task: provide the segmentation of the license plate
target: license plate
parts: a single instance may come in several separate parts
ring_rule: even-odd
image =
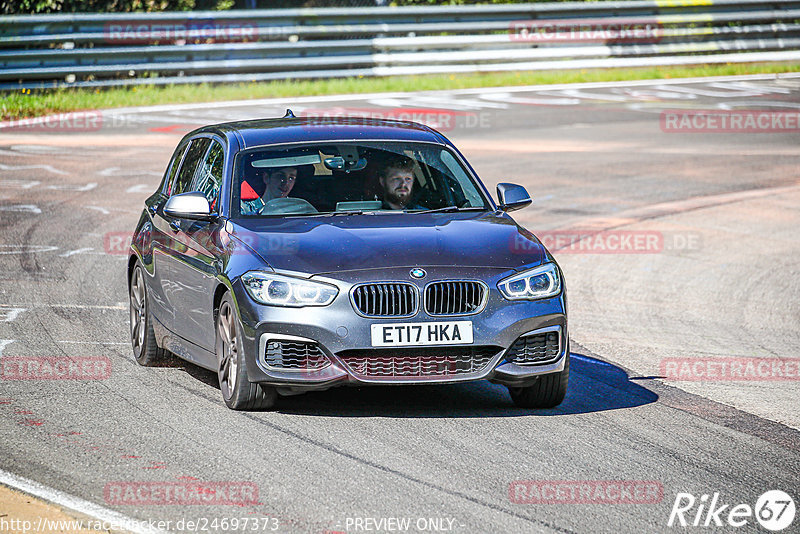
[[[471,321],[453,321],[449,322],[405,323],[377,324],[371,324],[371,339],[373,347],[402,346],[470,344],[473,342],[473,326]]]

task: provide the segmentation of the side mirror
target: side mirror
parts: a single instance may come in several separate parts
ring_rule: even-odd
[[[214,218],[211,213],[211,208],[204,194],[199,192],[189,192],[175,195],[169,198],[164,207],[164,213],[170,217],[197,220],[210,220]]]
[[[509,212],[521,209],[531,204],[532,200],[524,187],[519,185],[507,183],[499,183],[497,186],[497,195],[499,202],[499,210]]]

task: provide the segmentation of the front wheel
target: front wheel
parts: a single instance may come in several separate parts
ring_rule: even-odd
[[[165,357],[166,351],[158,347],[152,323],[152,318],[149,312],[147,294],[142,264],[137,262],[132,273],[130,284],[130,329],[132,346],[135,359],[142,366],[153,366]]]
[[[230,294],[226,294],[220,304],[216,319],[216,351],[218,362],[218,376],[223,399],[228,407],[235,410],[244,410],[269,409],[274,406],[277,396],[275,388],[250,382],[247,374],[238,320]]]
[[[560,372],[541,375],[535,383],[530,386],[517,388],[509,387],[510,395],[515,405],[524,408],[553,408],[559,405],[563,400],[566,394],[568,382],[570,358],[569,349],[567,349],[565,357],[565,364],[564,369]]]

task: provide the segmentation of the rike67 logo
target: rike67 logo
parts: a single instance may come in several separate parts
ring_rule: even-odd
[[[741,527],[752,523],[753,519],[764,528],[770,531],[782,531],[788,528],[794,521],[796,510],[795,502],[789,494],[780,490],[771,490],[762,494],[756,501],[753,508],[748,503],[730,504],[720,498],[720,493],[716,492],[712,495],[704,494],[698,499],[693,494],[681,492],[677,494],[668,521],[668,526],[695,527]]]

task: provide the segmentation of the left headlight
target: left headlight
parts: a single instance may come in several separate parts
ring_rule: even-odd
[[[561,280],[558,269],[554,263],[548,263],[533,269],[514,275],[499,282],[498,287],[504,297],[510,300],[532,300],[552,297],[558,295],[561,290]]]
[[[268,305],[293,307],[316,306],[328,306],[338,294],[338,288],[329,284],[270,273],[256,271],[252,271],[242,275],[242,281],[249,295],[257,302]]]

